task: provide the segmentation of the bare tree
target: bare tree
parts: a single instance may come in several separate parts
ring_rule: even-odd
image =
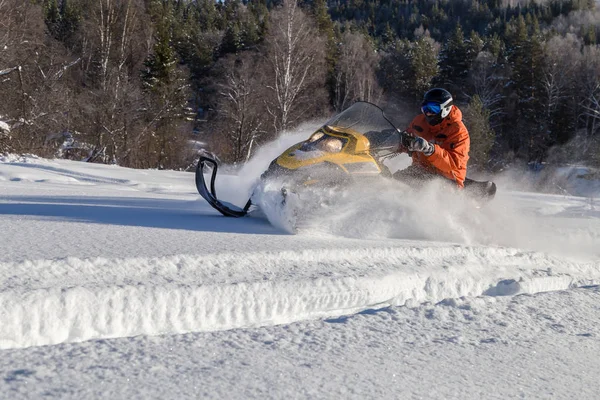
[[[502,93],[503,87],[507,79],[496,70],[496,58],[490,53],[486,51],[482,51],[477,55],[469,74],[469,82],[473,92],[471,99],[476,95],[482,104],[483,108],[489,112],[489,119],[492,130],[501,124],[499,117],[503,114],[502,103],[503,97]]]
[[[565,37],[557,36],[552,37],[545,45],[545,58],[542,82],[545,93],[544,98],[548,121],[557,110],[560,104],[571,94],[575,77],[575,71],[579,71],[581,59],[581,42],[577,37],[568,33]]]
[[[150,34],[142,22],[149,17],[143,13],[144,5],[142,0],[81,0],[87,11],[85,24],[81,34],[80,43],[86,77],[89,89],[86,100],[92,103],[83,107],[88,121],[81,121],[89,135],[95,147],[96,158],[102,161],[128,165],[132,163],[132,156],[136,150],[131,144],[136,141],[131,135],[141,131],[141,124],[138,110],[142,109],[143,97],[140,88],[139,71],[148,52],[147,38]]]
[[[32,6],[16,0],[0,0],[0,35],[0,90],[3,95],[0,107],[0,114],[17,119],[23,116],[26,111],[26,94],[23,85],[23,64],[26,60],[22,55],[27,42],[31,37],[26,28],[26,18],[31,15],[31,10]],[[20,93],[20,95],[15,96],[15,93]]]
[[[598,26],[600,22],[600,11],[597,6],[592,10],[578,10],[572,11],[567,14],[558,15],[557,17],[552,20],[551,29],[561,34],[570,33],[576,34],[580,32],[581,27],[589,27]]]
[[[65,94],[69,89],[65,76],[78,62],[76,57],[69,56],[64,48],[57,42],[47,38],[42,9],[40,5],[33,2],[25,2],[17,0],[0,0],[0,67],[5,73],[0,79],[0,94],[2,98],[0,105],[0,114],[13,121],[10,147],[12,151],[34,151],[41,155],[52,155],[52,149],[45,145],[47,135],[56,130],[66,118],[64,111],[69,99]]]
[[[377,82],[375,73],[379,63],[380,57],[375,51],[372,45],[363,35],[346,31],[342,37],[339,59],[335,69],[335,73],[334,77],[335,81],[334,104],[336,111],[341,111],[356,100],[362,100],[374,102],[378,102],[382,95],[382,91]]]
[[[269,32],[265,40],[267,49],[266,54],[267,69],[266,86],[270,93],[267,103],[267,110],[271,117],[274,130],[278,133],[291,127],[298,122],[299,118],[308,114],[323,110],[327,95],[325,89],[326,70],[325,61],[325,41],[318,33],[313,23],[297,5],[295,0],[284,0],[282,5],[279,9],[272,12]]]
[[[583,53],[582,68],[579,77],[582,88],[582,100],[580,104],[580,114],[586,127],[586,131],[589,136],[597,134],[600,127],[600,48],[593,46],[586,46]]]
[[[577,79],[579,83],[581,92],[579,106],[577,113],[580,122],[584,128],[579,133],[577,137],[578,143],[578,151],[580,151],[582,156],[590,155],[594,158],[594,153],[600,146],[600,49],[596,46],[586,46],[583,50],[581,66],[579,70]]]
[[[257,76],[260,72],[254,59],[255,55],[250,53],[229,57],[221,64],[221,69],[225,71],[223,81],[219,87],[220,100],[218,109],[220,110],[219,123],[221,134],[225,137],[232,162],[248,161],[255,146],[265,132],[264,111],[263,103],[259,100],[262,88]]]

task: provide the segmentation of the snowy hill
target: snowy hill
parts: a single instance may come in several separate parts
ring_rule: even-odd
[[[590,198],[500,191],[495,201],[482,209],[430,191],[410,193],[396,189],[361,192],[330,216],[307,224],[297,235],[288,235],[259,218],[224,219],[196,194],[191,172],[133,170],[120,167],[4,155],[0,160],[0,374],[0,398],[90,398],[285,398],[463,398],[596,398],[600,390],[599,327],[600,273],[600,210]],[[271,159],[270,154],[249,165],[239,176],[225,175],[218,182],[219,197],[242,203],[257,172]]]

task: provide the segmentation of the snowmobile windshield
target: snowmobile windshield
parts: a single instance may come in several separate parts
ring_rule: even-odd
[[[384,147],[386,148],[390,147],[391,143],[397,143],[398,139],[398,131],[384,115],[383,110],[373,104],[365,102],[357,102],[339,114],[330,119],[325,125],[330,127],[344,130],[350,129],[363,135],[369,139],[371,150]]]

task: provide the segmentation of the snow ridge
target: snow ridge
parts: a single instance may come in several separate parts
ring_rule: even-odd
[[[0,348],[17,348],[107,338],[223,330],[235,328],[289,323],[296,321],[349,314],[370,308],[391,305],[417,305],[424,302],[438,302],[447,298],[487,295],[508,295],[564,289],[600,283],[600,263],[578,263],[535,252],[525,252],[514,249],[444,245],[425,247],[409,246],[362,249],[330,249],[295,251],[243,253],[224,253],[206,256],[182,255],[152,258],[109,259],[103,258],[42,260],[0,264]]]

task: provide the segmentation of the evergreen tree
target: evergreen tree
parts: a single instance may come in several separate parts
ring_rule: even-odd
[[[504,41],[496,33],[486,39],[484,46],[484,49],[491,53],[498,60],[503,54],[505,50],[505,46]]]
[[[547,125],[541,105],[541,91],[540,87],[543,70],[543,60],[542,39],[537,19],[528,14],[531,28],[530,32],[525,19],[521,14],[515,21],[513,27],[514,31],[510,36],[509,62],[512,69],[512,87],[515,91],[516,101],[515,119],[518,127],[510,133],[512,149],[528,160],[540,160],[543,156],[544,136]]]
[[[336,32],[334,24],[328,12],[327,4],[326,0],[314,0],[313,7],[313,14],[315,19],[317,31],[326,38],[326,51],[325,55],[326,59],[327,73],[326,82],[331,105],[334,103],[335,91],[335,70],[340,54],[340,50],[337,44],[341,42],[339,35],[339,32]]]
[[[381,67],[379,73],[379,79],[381,87],[385,88],[390,95],[404,97],[417,101],[421,99],[425,91],[429,89],[434,78],[438,75],[439,71],[437,60],[438,52],[436,44],[430,37],[424,36],[413,42],[406,40],[397,40],[392,46],[388,46],[381,62]]]
[[[412,45],[412,50],[410,54],[410,63],[412,74],[411,90],[416,99],[421,99],[424,92],[430,89],[433,79],[438,75],[439,71],[437,60],[438,52],[435,47],[435,42],[431,38],[424,36],[415,41]]]
[[[81,16],[79,11],[73,5],[71,0],[44,0],[45,18],[45,22],[51,35],[56,39],[63,42],[67,42],[77,30],[79,26]]]
[[[224,2],[224,14],[226,27],[221,46],[221,54],[236,53],[244,48],[244,42],[242,36],[242,30],[240,18],[241,11],[240,9],[241,3],[237,0],[228,0]]]
[[[177,61],[177,57],[176,53],[171,45],[171,36],[169,26],[164,22],[157,24],[155,38],[156,41],[154,45],[152,54],[146,60],[144,64],[146,68],[142,73],[143,80],[147,88],[153,90],[157,90],[172,83],[174,79],[174,72],[176,68]]]
[[[409,92],[411,71],[410,60],[410,50],[411,46],[409,41],[398,39],[386,47],[380,69],[378,74],[381,86],[385,88],[389,94],[396,94],[394,95],[406,94]]]
[[[61,20],[61,16],[59,11],[58,0],[45,0],[45,22],[51,34],[55,37],[59,32],[59,27]]]
[[[223,37],[221,48],[221,54],[236,53],[244,48],[244,43],[242,35],[242,31],[238,22],[234,20],[235,21],[229,21]]]
[[[397,35],[395,31],[393,30],[388,22],[386,24],[384,32],[382,36],[382,46],[386,46],[392,43],[397,39]]]
[[[217,3],[212,0],[197,0],[190,3],[191,9],[192,7],[194,19],[195,19],[199,29],[204,32],[209,31],[215,31],[223,28],[223,20],[217,8]]]
[[[582,36],[584,37],[585,43],[587,45],[594,45],[597,43],[596,34],[596,30],[595,26],[591,25],[585,29],[585,30]]]
[[[235,53],[252,48],[262,40],[266,31],[264,15],[259,14],[266,9],[258,7],[251,9],[241,3],[237,0],[232,0],[225,3],[225,32],[221,46],[221,54]],[[260,17],[263,21],[259,22]]]
[[[473,62],[479,53],[484,49],[485,43],[479,34],[475,31],[471,31],[470,36],[466,44],[467,50],[467,62],[470,68]]]
[[[537,17],[532,17],[531,30],[528,41],[529,61],[528,59],[529,68],[527,82],[529,84],[528,91],[529,96],[523,99],[525,107],[524,112],[528,114],[529,118],[534,124],[531,128],[532,139],[529,144],[529,161],[542,161],[546,157],[548,148],[552,141],[549,135],[550,131],[549,126],[551,122],[546,115],[542,100],[543,98],[542,80],[544,67],[544,50],[543,52],[544,41]]]
[[[490,125],[490,112],[486,110],[480,96],[474,95],[464,113],[464,118],[465,122],[469,128],[469,132],[471,143],[469,155],[469,168],[474,168],[480,170],[487,170],[491,150],[494,144],[495,138],[495,134]]]
[[[179,127],[189,115],[187,104],[189,96],[188,87],[188,78],[178,65],[179,59],[172,43],[173,39],[174,9],[170,3],[157,1],[153,2],[151,10],[155,23],[155,41],[152,54],[144,61],[145,69],[142,73],[143,86],[149,94],[148,101],[150,125],[153,132],[145,137],[149,156],[149,166],[160,168],[169,168],[176,164],[179,150],[185,137],[180,135]]]
[[[461,90],[467,75],[469,68],[469,49],[467,44],[464,39],[464,34],[461,25],[457,24],[454,31],[445,44],[440,56],[440,79],[443,84],[451,86],[451,90],[457,93]]]

